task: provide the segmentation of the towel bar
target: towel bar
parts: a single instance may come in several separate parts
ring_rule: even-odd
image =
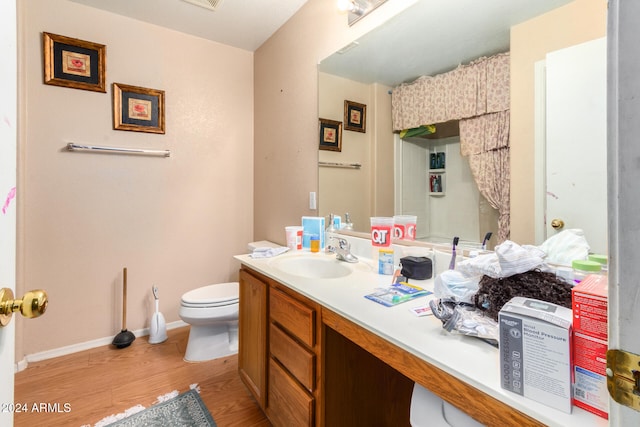
[[[326,167],[330,167],[349,168],[360,169],[362,165],[359,163],[347,163],[327,162],[319,161],[318,164],[320,166]]]
[[[115,153],[135,154],[152,155],[158,155],[166,157],[170,157],[170,150],[154,150],[131,148],[126,148],[110,147],[102,146],[84,145],[73,143],[68,143],[67,148],[69,151],[84,150],[104,152]]]

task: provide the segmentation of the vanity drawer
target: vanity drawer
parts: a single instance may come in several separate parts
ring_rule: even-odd
[[[270,420],[275,427],[284,426],[284,427],[295,426],[312,426],[315,424],[314,419],[314,412],[315,402],[314,398],[301,387],[287,373],[281,366],[272,359],[269,359],[269,380],[268,384],[269,394],[267,410],[267,414]]]
[[[302,342],[310,347],[315,346],[315,329],[316,311],[299,301],[291,297],[285,293],[275,288],[271,288],[269,302],[271,320],[280,325]]]
[[[303,347],[291,338],[284,331],[274,324],[270,324],[270,348],[271,356],[278,360],[296,379],[310,391],[313,391],[315,387],[315,355]]]

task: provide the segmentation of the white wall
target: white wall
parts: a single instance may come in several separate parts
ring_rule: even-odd
[[[470,170],[467,159],[461,156],[459,136],[434,140],[425,139],[416,143],[417,139],[402,142],[403,161],[402,166],[402,214],[418,215],[417,237],[429,240],[436,238],[445,238],[449,240],[455,236],[465,240],[479,242],[487,231],[480,230],[479,221],[480,217],[479,208],[480,195]],[[444,182],[444,195],[429,195],[429,154],[435,152],[446,152],[446,168],[442,174]]]
[[[19,175],[19,291],[35,288],[46,288],[50,297],[49,309],[43,318],[21,322],[22,355],[116,335],[121,326],[121,290],[123,266],[128,268],[128,298],[127,329],[134,330],[147,327],[153,310],[151,288],[154,283],[160,290],[160,306],[168,322],[177,321],[180,296],[186,291],[203,285],[237,279],[238,266],[231,256],[246,251],[246,243],[253,239],[253,54],[64,0],[21,0],[19,33],[21,78],[20,115],[21,125]],[[41,39],[43,31],[106,44],[107,94],[43,84]],[[112,130],[112,82],[165,90],[166,94],[166,135],[160,135]],[[172,150],[170,158],[68,152],[64,147],[68,141],[99,145]]]

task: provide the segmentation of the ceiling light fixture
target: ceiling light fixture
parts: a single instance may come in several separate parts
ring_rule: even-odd
[[[350,27],[352,25],[360,19],[388,0],[337,0],[337,8],[342,12],[348,12],[348,23]]]

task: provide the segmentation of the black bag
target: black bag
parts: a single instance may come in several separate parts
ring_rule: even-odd
[[[430,279],[432,276],[432,259],[425,257],[420,257],[408,256],[400,259],[401,267],[402,265],[401,274],[408,279],[423,280]]]

